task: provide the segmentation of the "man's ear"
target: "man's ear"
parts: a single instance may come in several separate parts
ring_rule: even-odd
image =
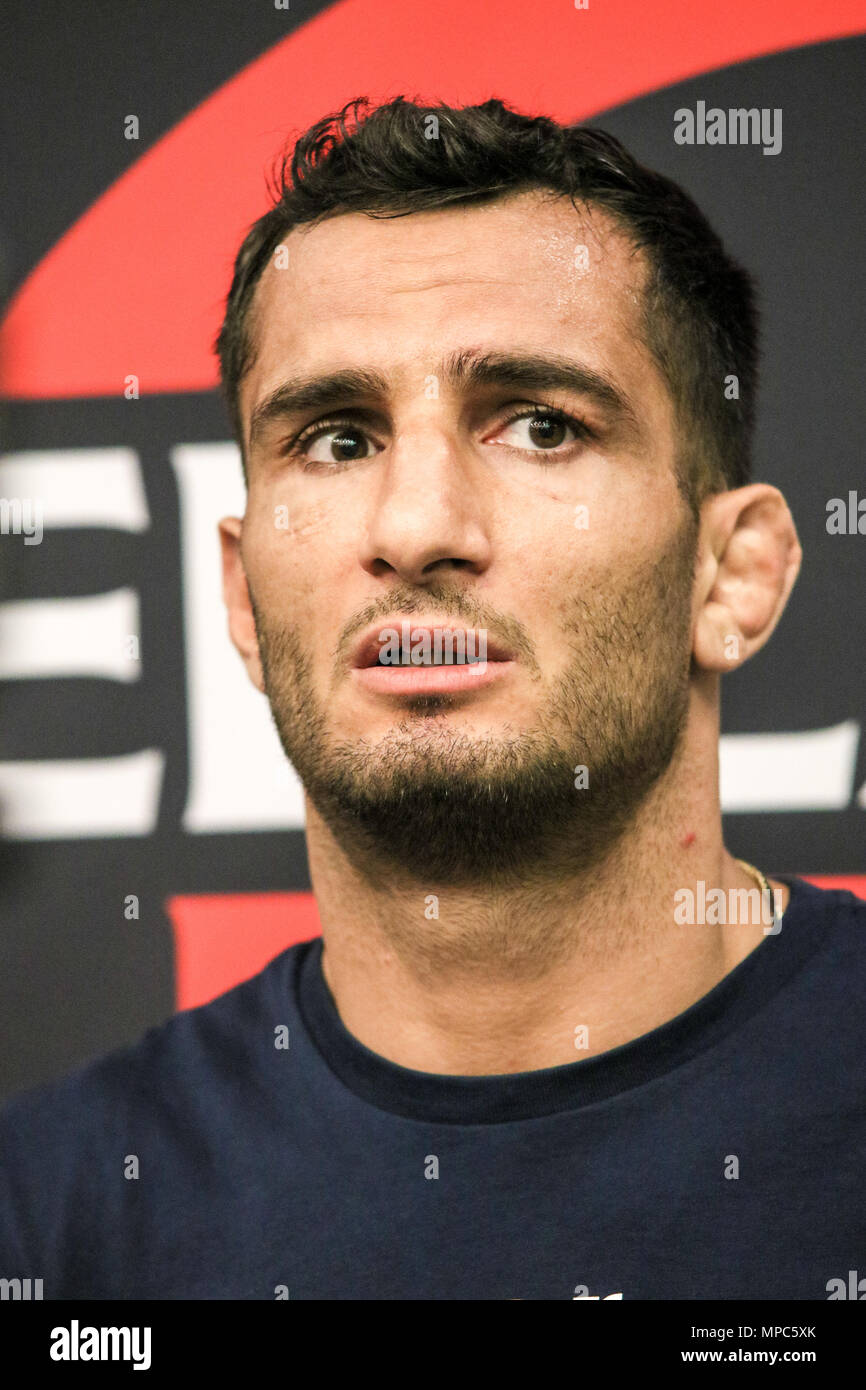
[[[783,495],[771,485],[756,484],[710,496],[701,507],[699,553],[694,594],[693,654],[697,665],[709,671],[722,672],[735,669],[766,644],[782,614],[800,568],[802,553],[793,519]]]
[[[218,522],[222,560],[222,577],[223,596],[227,611],[229,632],[233,643],[241,656],[251,681],[263,694],[265,689],[254,619],[241,552],[242,520],[235,517],[227,517]]]

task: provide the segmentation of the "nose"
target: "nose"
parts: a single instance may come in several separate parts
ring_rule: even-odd
[[[488,504],[484,493],[490,479],[449,431],[426,426],[394,434],[378,481],[378,486],[363,532],[361,562],[366,571],[380,578],[392,572],[404,582],[418,585],[453,569],[480,574],[490,562],[490,540],[487,521]]]

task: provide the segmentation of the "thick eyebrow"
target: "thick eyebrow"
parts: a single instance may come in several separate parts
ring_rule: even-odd
[[[453,389],[512,388],[529,392],[559,389],[578,393],[590,398],[610,416],[635,431],[639,431],[637,416],[628,398],[609,377],[559,354],[520,353],[463,349],[449,355],[432,374]],[[346,369],[331,373],[286,381],[267,395],[252,411],[249,437],[251,450],[269,423],[316,410],[348,409],[372,398],[383,399],[389,391],[387,379],[377,371],[364,369]]]
[[[535,353],[485,352],[470,349],[453,353],[443,364],[443,377],[452,388],[505,387],[533,391],[563,390],[578,393],[591,399],[609,415],[636,430],[639,428],[636,412],[626,394],[608,376],[560,354]]]
[[[385,394],[387,387],[386,378],[373,370],[347,369],[328,374],[286,381],[266,396],[252,411],[249,435],[249,449],[253,448],[268,424],[303,413],[344,407]]]

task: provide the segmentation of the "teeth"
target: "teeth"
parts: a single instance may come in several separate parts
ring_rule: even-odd
[[[473,663],[458,658],[451,660],[444,659],[440,660],[431,659],[418,662],[406,659],[398,663],[382,661],[380,656],[375,664],[388,668],[415,668],[420,667],[462,665]]]

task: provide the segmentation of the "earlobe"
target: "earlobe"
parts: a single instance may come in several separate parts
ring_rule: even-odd
[[[705,558],[703,573],[704,592],[698,594],[699,605],[694,628],[694,658],[701,668],[720,673],[735,669],[766,644],[782,615],[800,567],[802,552],[788,505],[779,490],[763,483],[715,495],[702,508],[701,541]]]
[[[218,522],[221,549],[223,598],[227,610],[229,634],[243,661],[251,681],[263,694],[265,689],[254,618],[241,551],[242,522],[239,518],[227,517]]]

